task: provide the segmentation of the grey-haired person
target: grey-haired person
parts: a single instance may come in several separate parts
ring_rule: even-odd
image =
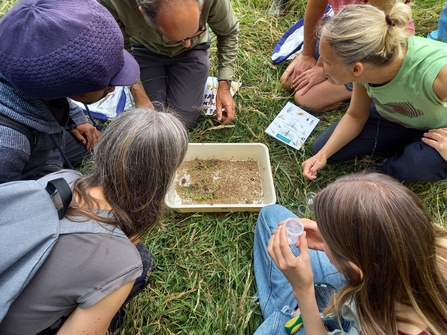
[[[124,305],[146,287],[154,264],[152,254],[139,240],[142,235],[150,234],[149,230],[161,220],[164,204],[164,197],[187,150],[188,140],[186,129],[174,114],[145,109],[127,110],[109,124],[94,150],[92,170],[85,176],[75,176],[72,186],[74,196],[64,219],[80,225],[85,224],[107,230],[99,233],[73,233],[60,235],[53,249],[36,274],[13,302],[0,325],[0,334],[5,335],[106,334],[107,330],[115,331],[120,324]],[[43,177],[52,178],[67,172],[63,170]],[[18,243],[22,243],[21,236],[17,236]]]
[[[152,102],[157,101],[162,103],[177,114],[189,129],[196,126],[203,109],[204,91],[210,68],[209,52],[210,44],[209,26],[217,38],[217,76],[219,81],[216,96],[216,112],[218,120],[226,124],[235,118],[235,104],[230,92],[238,49],[239,23],[232,9],[230,0],[99,0],[114,16],[121,28],[125,39],[126,48],[133,53],[140,66],[142,82],[132,86],[132,91],[137,107],[152,106]]]
[[[81,109],[70,105],[68,98],[86,103],[97,101],[113,90],[115,85],[130,85],[138,81],[139,67],[135,60],[124,48],[122,34],[114,19],[107,10],[92,0],[71,1],[25,0],[20,2],[4,15],[0,24],[0,183],[24,179],[36,179],[48,173],[56,171],[63,167],[63,155],[79,161],[88,150],[95,145],[101,134],[98,130],[88,123]],[[13,124],[7,126],[5,120]],[[31,136],[24,134],[28,130]]]

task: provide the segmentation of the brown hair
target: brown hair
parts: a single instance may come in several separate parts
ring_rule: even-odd
[[[412,307],[431,331],[436,335],[445,334],[447,327],[447,281],[445,276],[447,268],[447,230],[432,223],[419,198],[406,187],[390,177],[380,174],[356,174],[343,177],[328,186],[314,198],[315,217],[320,231],[327,245],[332,252],[340,272],[346,277],[347,284],[335,294],[328,307],[327,313],[339,311],[344,303],[354,302],[364,334],[382,334],[397,335],[396,321],[411,323],[411,320],[401,320],[396,317],[395,310],[396,303]],[[362,276],[347,263],[352,261],[362,272]]]
[[[91,174],[76,181],[74,185],[74,192],[79,195],[87,207],[72,206],[68,212],[68,217],[81,216],[119,226],[128,237],[141,235],[160,220],[163,212],[164,202],[164,197],[186,153],[188,142],[187,132],[181,121],[173,114],[159,112],[149,109],[134,109],[123,113],[107,127],[94,151],[94,163]],[[102,190],[106,200],[112,208],[113,218],[104,219],[91,209],[98,208],[98,202],[88,194],[87,190],[98,185]]]

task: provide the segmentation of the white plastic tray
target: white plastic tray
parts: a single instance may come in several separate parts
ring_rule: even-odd
[[[180,197],[175,190],[175,186],[178,182],[178,175],[165,196],[165,202],[167,206],[180,212],[226,212],[249,211],[258,211],[263,207],[267,205],[276,203],[276,197],[272,175],[269,154],[267,146],[261,143],[189,143],[186,155],[185,160],[206,159],[235,160],[253,160],[258,162],[260,171],[263,194],[263,202],[258,204],[182,204]]]

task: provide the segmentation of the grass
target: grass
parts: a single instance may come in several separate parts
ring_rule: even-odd
[[[253,234],[257,213],[206,213],[184,214],[167,211],[163,223],[149,234],[144,241],[156,257],[156,265],[149,287],[129,304],[124,328],[116,334],[124,335],[173,334],[252,334],[262,321],[260,310],[253,302],[252,297],[256,291],[252,259]],[[213,118],[204,118],[190,134],[190,142],[263,142],[269,147],[278,203],[296,212],[298,204],[306,204],[309,192],[317,191],[340,176],[363,169],[371,163],[371,158],[362,158],[352,162],[326,167],[319,172],[319,178],[311,183],[302,177],[300,166],[302,161],[309,157],[312,140],[333,122],[339,119],[343,110],[319,115],[321,121],[308,140],[304,149],[297,151],[264,134],[264,130],[287,102],[294,100],[280,87],[279,78],[287,64],[275,66],[271,63],[271,51],[283,32],[304,14],[305,0],[295,1],[287,15],[277,18],[267,14],[272,0],[232,0],[232,4],[240,23],[240,46],[236,69],[236,78],[243,82],[235,101],[237,106],[237,118],[232,127],[212,128],[219,125]],[[447,181],[433,183],[417,183],[409,186],[423,201],[428,211],[436,222],[446,224]],[[435,28],[445,0],[415,0],[413,4],[416,32],[422,37]],[[0,16],[14,4],[17,0],[7,0],[0,5]],[[212,56],[211,74],[216,75],[216,58]],[[215,54],[215,41],[213,36],[211,55]]]

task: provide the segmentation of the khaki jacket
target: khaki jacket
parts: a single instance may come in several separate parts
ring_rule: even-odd
[[[142,45],[153,52],[166,56],[173,57],[189,49],[184,47],[180,44],[174,45],[166,45],[167,38],[153,27],[147,24],[139,10],[135,0],[97,0],[110,11],[117,21],[123,33],[125,44],[125,48],[130,52],[132,43]],[[239,24],[230,4],[230,0],[204,0],[202,11],[202,15],[205,20],[217,38],[218,75],[218,79],[223,80],[233,80],[234,64],[237,56],[238,48],[238,42]],[[207,32],[195,38],[191,39],[191,48],[199,44],[207,42],[210,38],[209,33]],[[202,21],[199,28],[203,28]]]

